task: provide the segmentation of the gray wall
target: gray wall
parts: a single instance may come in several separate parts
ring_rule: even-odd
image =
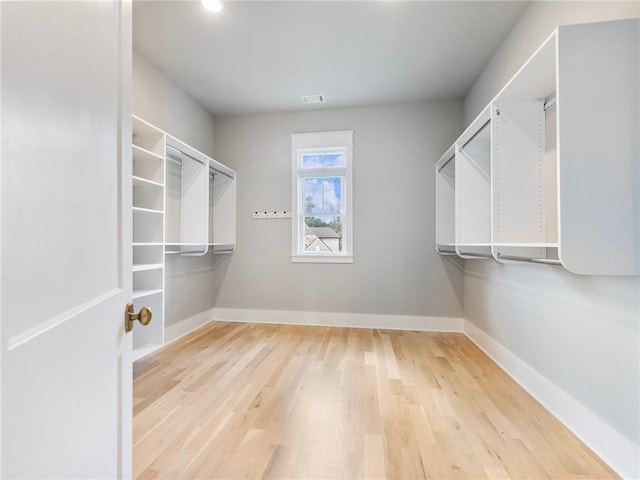
[[[464,316],[636,444],[640,444],[640,373],[639,369],[640,321],[640,278],[577,276],[556,267],[499,265],[494,262],[466,261],[464,296]],[[464,116],[467,123],[475,117],[557,25],[640,16],[640,3],[548,2],[533,2],[524,14],[474,85],[464,101]]]
[[[133,53],[133,113],[206,154],[213,156],[214,122],[213,117],[174,83],[137,52]],[[167,257],[165,281],[165,324],[170,325],[212,308],[215,303],[215,290],[219,276],[224,276],[225,257],[209,255],[202,257],[182,257],[174,255]]]
[[[215,158],[238,171],[238,244],[220,288],[216,307],[235,308],[440,316],[461,316],[462,273],[451,263],[434,253],[434,188],[433,159],[439,157],[457,136],[462,126],[461,102],[441,102],[215,118]],[[289,210],[291,206],[291,177],[290,134],[294,133],[354,129],[354,264],[303,264],[291,262],[291,220],[252,220],[251,213],[256,210]]]
[[[464,114],[465,124],[469,124],[475,118],[558,25],[573,24],[636,17],[640,16],[640,3],[636,1],[623,2],[571,1],[533,1],[491,59],[464,99]]]

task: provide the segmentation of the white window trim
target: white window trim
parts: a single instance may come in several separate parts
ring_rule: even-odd
[[[353,151],[353,131],[334,131],[313,133],[291,134],[292,182],[292,251],[291,260],[295,263],[353,263],[353,183],[352,179]],[[300,212],[300,207],[303,203],[301,198],[300,177],[330,176],[331,174],[345,177],[344,193],[342,199],[344,212],[342,216],[343,226],[343,252],[337,253],[327,253],[303,252],[302,246],[303,212]],[[301,153],[307,153],[316,150],[320,152],[329,150],[344,151],[345,167],[332,167],[313,169],[300,169],[300,163]]]

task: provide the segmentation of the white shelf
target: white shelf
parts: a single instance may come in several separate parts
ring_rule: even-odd
[[[149,290],[143,290],[133,291],[132,297],[135,299],[141,298],[157,294],[161,294],[163,293],[163,289],[153,289]]]
[[[640,191],[638,187],[637,168],[640,149],[636,134],[640,129],[640,46],[637,40],[640,33],[640,19],[632,19],[562,26],[552,34],[436,163],[436,245],[441,248],[448,246],[480,257],[495,258],[504,263],[521,262],[561,265],[573,273],[592,275],[640,275],[640,244],[635,233],[640,231]],[[443,170],[455,148],[455,170]],[[454,196],[455,214],[451,213],[451,196]],[[451,223],[456,234],[451,242]]]
[[[135,272],[160,269],[164,268],[164,264],[163,263],[160,263],[156,264],[151,264],[133,265],[132,267],[132,271]]]
[[[165,213],[161,210],[151,209],[148,208],[138,207],[133,206],[132,209],[135,212],[139,212],[146,213],[163,215]]]
[[[132,246],[137,247],[144,247],[158,246],[162,246],[166,245],[162,242],[134,242],[133,241]]]
[[[134,159],[153,159],[159,161],[164,162],[164,157],[161,155],[134,144],[132,144],[133,153]]]
[[[161,188],[165,188],[164,187],[163,183],[161,183],[145,178],[140,177],[136,175],[132,176],[132,182],[134,187],[141,186],[153,186]]]

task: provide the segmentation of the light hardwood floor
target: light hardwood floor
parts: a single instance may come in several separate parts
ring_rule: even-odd
[[[227,323],[214,322],[134,364],[134,477],[139,478],[257,479],[262,478],[366,479],[535,478],[618,478],[611,470],[462,334]]]

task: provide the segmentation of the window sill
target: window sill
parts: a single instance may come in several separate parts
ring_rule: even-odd
[[[292,255],[290,260],[294,263],[329,263],[340,264],[353,263],[354,259],[353,255]]]

